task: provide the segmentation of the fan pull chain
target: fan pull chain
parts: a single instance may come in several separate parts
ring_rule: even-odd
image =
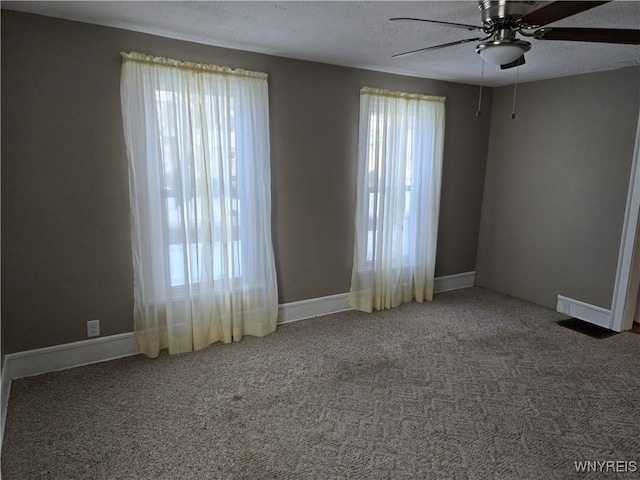
[[[517,89],[519,78],[519,67],[520,65],[519,62],[516,68],[516,80],[514,88],[514,92],[512,110],[511,118],[514,119],[516,118],[515,108],[516,106],[516,101]]]
[[[484,72],[485,60],[483,56],[482,60],[481,81],[479,93],[478,108],[476,114],[477,118],[481,116],[481,104],[482,98],[483,80]]]

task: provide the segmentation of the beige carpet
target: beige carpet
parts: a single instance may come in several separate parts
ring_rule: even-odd
[[[412,304],[372,315],[348,312],[280,326],[275,334],[261,339],[249,338],[232,345],[214,345],[200,352],[151,360],[138,356],[15,381],[12,386],[2,458],[2,479],[292,479],[506,479],[639,478],[639,473],[575,473],[574,461],[615,460],[640,463],[640,336],[628,332],[600,341],[555,325],[562,314],[492,292],[472,288],[438,295],[432,304]]]

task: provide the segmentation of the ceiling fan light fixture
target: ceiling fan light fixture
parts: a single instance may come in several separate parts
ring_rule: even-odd
[[[531,48],[531,44],[528,42],[520,40],[515,40],[506,39],[502,40],[483,42],[477,45],[476,52],[479,53],[484,60],[497,65],[504,65],[515,61]]]

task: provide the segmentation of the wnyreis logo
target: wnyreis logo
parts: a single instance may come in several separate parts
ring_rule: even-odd
[[[582,472],[589,473],[587,472],[608,473],[634,473],[638,471],[638,466],[636,461],[611,460],[603,461],[596,460],[594,461],[585,460],[585,461],[574,461],[576,472]]]

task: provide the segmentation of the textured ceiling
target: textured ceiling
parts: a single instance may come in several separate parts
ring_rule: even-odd
[[[207,44],[300,59],[429,78],[479,84],[482,62],[471,43],[395,59],[391,58],[393,54],[424,47],[478,36],[476,32],[416,22],[389,22],[390,17],[409,16],[469,24],[481,24],[476,2],[433,1],[385,2],[330,1],[324,2],[246,2],[242,1],[224,2],[199,1],[179,2],[102,2],[24,2],[2,1],[2,8],[121,28]],[[640,64],[640,46],[532,40],[533,47],[526,57],[527,63],[519,69],[519,81],[524,82],[611,69]],[[640,24],[640,1],[615,1],[552,24],[558,26],[637,28]],[[497,66],[485,64],[484,84],[491,86],[500,86],[514,83],[516,69],[501,71]]]

